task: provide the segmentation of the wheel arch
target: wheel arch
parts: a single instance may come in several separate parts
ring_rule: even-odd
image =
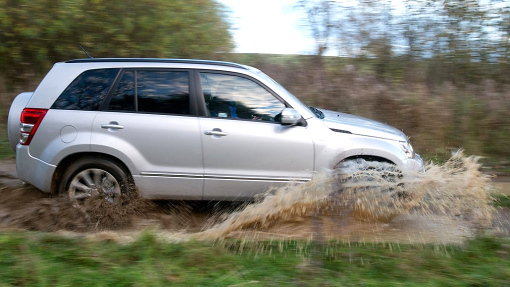
[[[373,161],[389,163],[394,165],[398,165],[396,163],[386,158],[378,156],[372,155],[355,155],[347,157],[346,157],[336,164],[335,168],[343,162],[345,162],[351,160],[359,159],[363,159],[367,161]]]
[[[69,155],[61,160],[57,166],[52,178],[51,187],[51,193],[56,194],[58,190],[58,186],[66,169],[70,166],[70,164],[82,158],[99,158],[107,160],[112,162],[124,171],[128,178],[130,183],[134,183],[134,181],[130,171],[126,164],[118,158],[111,155],[102,153],[94,152],[84,152],[82,153],[77,153]]]

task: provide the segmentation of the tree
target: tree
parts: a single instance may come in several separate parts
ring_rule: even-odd
[[[477,81],[489,71],[474,63],[493,64],[497,62],[507,63],[510,52],[509,36],[510,32],[510,3],[505,0],[486,1],[482,0],[465,0],[461,1],[443,0],[420,0],[390,1],[356,0],[350,1],[300,0],[297,6],[305,12],[307,25],[311,31],[318,47],[317,55],[322,56],[324,50],[330,48],[332,42],[338,44],[339,54],[370,59],[378,76],[384,76],[391,69],[391,61],[397,57],[407,60],[407,67],[412,67],[416,61],[426,61],[430,63],[429,75],[432,80],[446,80],[455,82],[460,80]]]
[[[310,31],[316,45],[316,56],[317,54],[320,58],[328,48],[330,44],[330,40],[333,35],[336,28],[336,24],[334,18],[336,5],[335,1],[327,0],[299,0],[295,6],[295,8],[305,13],[306,21],[306,25]]]
[[[225,8],[214,0],[76,0],[72,1],[60,0],[0,0],[0,64],[3,68],[0,72],[10,83],[22,82],[35,73],[41,73],[46,70],[55,62],[84,56],[78,45],[84,46],[93,57],[165,57],[188,58],[215,58],[217,52],[229,52],[233,46],[226,15]]]

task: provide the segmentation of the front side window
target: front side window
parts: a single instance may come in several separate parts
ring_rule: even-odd
[[[96,69],[86,71],[81,74],[68,86],[51,107],[52,109],[81,110],[89,111],[98,110],[106,96],[120,69]]]
[[[176,71],[152,70],[127,70],[123,74],[114,90],[109,104],[106,110],[113,111],[126,111],[131,112],[135,111],[139,112],[169,114],[190,114],[189,96],[189,76],[188,72]]]
[[[251,120],[274,122],[280,122],[280,113],[286,107],[283,103],[259,84],[249,79],[243,77],[231,75],[210,73],[200,73],[201,84],[205,101],[209,116],[214,117]]]

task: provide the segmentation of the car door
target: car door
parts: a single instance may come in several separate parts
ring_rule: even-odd
[[[102,112],[98,113],[93,123],[91,145],[92,151],[114,155],[126,163],[131,171],[136,185],[144,196],[150,198],[202,199],[203,185],[203,175],[202,150],[198,118],[194,114],[190,99],[189,72],[160,69],[138,69],[136,70],[125,70],[121,76]]]
[[[305,126],[286,126],[279,123],[279,115],[285,107],[285,103],[259,82],[247,77],[239,75],[210,72],[200,72],[201,93],[203,93],[207,116],[199,118],[203,148],[205,182],[204,187],[204,198],[216,199],[220,198],[232,200],[250,198],[266,190],[271,186],[284,184],[295,181],[303,181],[311,179],[313,171],[313,144],[310,134]]]

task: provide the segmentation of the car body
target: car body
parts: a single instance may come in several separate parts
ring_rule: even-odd
[[[69,188],[74,178],[85,168],[94,172],[105,169],[114,181],[122,174],[135,185],[144,197],[152,199],[215,200],[247,200],[264,191],[270,186],[309,181],[318,170],[335,168],[343,161],[359,158],[393,163],[401,170],[423,171],[423,161],[412,149],[407,136],[396,128],[371,120],[351,115],[308,107],[276,82],[255,68],[228,62],[170,59],[98,59],[92,58],[56,63],[34,92],[18,94],[11,107],[8,122],[9,141],[15,151],[18,177],[45,192],[61,192]],[[92,176],[82,176],[89,186],[94,186]],[[99,161],[104,163],[97,168],[93,163]]]

